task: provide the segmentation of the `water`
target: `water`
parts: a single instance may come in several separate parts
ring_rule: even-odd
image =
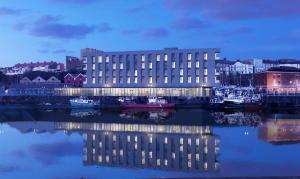
[[[285,114],[276,112],[263,114],[238,112],[233,113],[211,112],[198,109],[157,112],[137,112],[132,111],[116,112],[89,110],[77,110],[73,111],[65,110],[9,109],[1,109],[0,114],[0,157],[0,178],[79,178],[83,177],[90,178],[140,178],[173,177],[231,176],[300,176],[300,169],[300,119],[298,114]]]

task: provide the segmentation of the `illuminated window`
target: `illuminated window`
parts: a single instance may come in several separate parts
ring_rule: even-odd
[[[134,76],[137,76],[138,75],[138,71],[136,69],[134,72]]]
[[[149,69],[152,69],[152,62],[150,62],[149,65]]]
[[[145,55],[142,55],[141,60],[143,63],[145,60]]]
[[[188,68],[191,68],[191,62],[188,62]]]
[[[100,154],[98,157],[98,162],[102,162],[102,156]]]
[[[191,83],[192,81],[192,79],[189,75],[188,79],[188,83]]]
[[[198,60],[196,63],[196,68],[199,68],[200,66],[200,62]]]
[[[151,77],[149,77],[149,83],[152,84],[153,82],[153,78]]]
[[[102,63],[102,56],[98,56],[98,63]]]
[[[166,53],[164,56],[164,61],[167,61],[168,59],[168,55]]]
[[[180,69],[180,75],[183,75],[183,69]]]
[[[160,159],[157,159],[157,166],[160,166]]]
[[[114,85],[116,82],[116,78],[114,76],[113,81]]]
[[[127,83],[130,84],[130,77],[127,78]]]
[[[116,64],[114,62],[113,67],[113,69],[116,69]]]
[[[221,53],[217,52],[215,54],[215,60],[219,60],[220,58],[220,54]]]
[[[199,83],[200,81],[200,77],[197,76],[196,79],[196,83]]]
[[[180,77],[180,83],[183,83],[184,79],[183,81],[183,77]]]
[[[109,63],[109,56],[106,56],[106,63]]]
[[[192,60],[192,54],[190,53],[188,53],[187,57],[188,55],[188,59],[189,61]]]
[[[204,54],[204,60],[208,60],[208,53],[206,51]]]
[[[134,83],[138,84],[136,83],[138,83],[138,78],[136,77],[134,77]]]
[[[206,77],[204,77],[204,83],[207,83],[208,82],[208,78]]]
[[[204,69],[204,75],[208,75],[208,70],[206,69]]]
[[[166,145],[168,143],[168,139],[169,138],[165,137],[164,142]]]
[[[159,61],[160,61],[160,55],[158,53],[156,56],[156,60]]]
[[[120,63],[120,69],[123,69],[123,63]]]
[[[176,68],[176,63],[174,62],[172,62],[172,68]]]
[[[168,77],[165,77],[164,80],[165,83],[168,83]]]
[[[96,82],[96,80],[93,76],[92,81],[92,83],[95,84]]]

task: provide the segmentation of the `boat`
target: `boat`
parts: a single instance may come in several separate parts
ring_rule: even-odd
[[[92,108],[99,107],[99,103],[97,100],[97,102],[93,100],[89,99],[85,97],[78,97],[80,98],[75,98],[70,100],[70,104],[71,108]]]
[[[173,103],[167,103],[169,102],[165,99],[161,97],[153,96],[149,97],[148,96],[147,103],[136,103],[133,99],[125,98],[120,98],[119,101],[121,103],[121,107],[127,109],[143,109],[158,110],[171,108],[175,108],[175,104]]]

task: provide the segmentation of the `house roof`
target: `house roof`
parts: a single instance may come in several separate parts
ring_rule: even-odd
[[[66,74],[64,78],[68,76],[70,76],[74,78],[76,78],[80,76],[84,76],[83,77],[85,76],[81,73],[77,74],[73,74],[69,73],[67,75]]]
[[[287,72],[300,72],[300,69],[294,67],[290,67],[283,66],[279,67],[274,67],[269,69],[268,71],[272,71]]]

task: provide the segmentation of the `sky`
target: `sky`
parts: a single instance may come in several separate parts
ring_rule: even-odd
[[[28,0],[24,1],[16,0],[0,0],[0,66],[11,66],[17,63],[52,60],[64,63],[66,55],[75,56],[80,56],[80,48],[94,48],[106,51],[148,50],[161,49],[168,47],[189,48],[221,48],[221,57],[229,59],[262,58],[293,58],[300,59],[300,0],[294,0],[125,0]]]

